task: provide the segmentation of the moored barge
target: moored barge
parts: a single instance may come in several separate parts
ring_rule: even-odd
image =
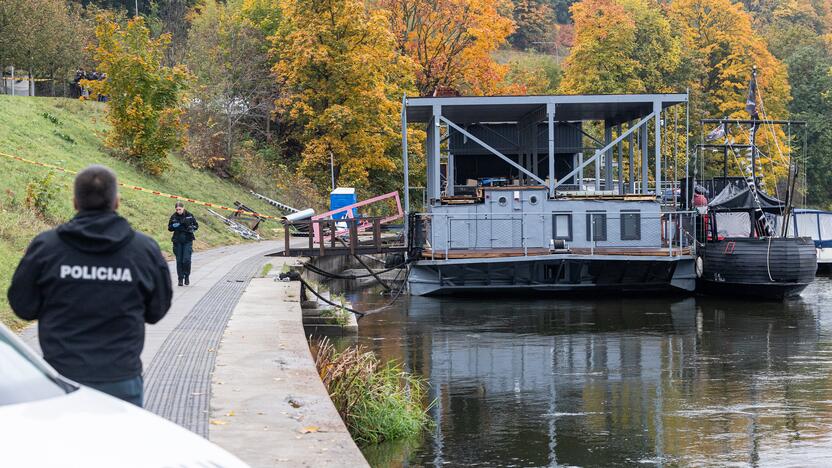
[[[562,294],[614,292],[693,291],[695,286],[694,212],[679,209],[681,202],[675,195],[678,183],[664,181],[667,174],[679,174],[664,165],[683,149],[680,143],[673,154],[661,141],[672,115],[684,114],[687,97],[684,93],[629,95],[454,97],[405,98],[402,124],[422,123],[426,125],[426,186],[421,200],[405,198],[406,211],[416,213],[409,218],[410,272],[408,279],[410,294],[419,295],[533,292]],[[407,137],[403,131],[403,148],[407,155]]]

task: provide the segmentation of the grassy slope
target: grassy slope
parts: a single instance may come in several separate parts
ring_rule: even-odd
[[[127,163],[108,156],[101,143],[108,127],[104,105],[97,103],[63,99],[15,97],[0,95],[0,152],[61,166],[76,171],[94,163],[104,164],[115,170],[122,182],[229,206],[236,200],[267,213],[273,213],[271,207],[252,198],[244,188],[188,166],[183,160],[174,157],[172,170],[160,177],[143,174]],[[27,182],[46,174],[50,170],[0,157],[0,293],[0,321],[17,329],[23,324],[11,314],[6,298],[6,292],[14,269],[32,237],[39,232],[69,219],[73,215],[71,190],[72,176],[57,172],[53,180],[60,187],[57,199],[49,208],[50,222],[35,218],[24,206]],[[144,193],[124,190],[119,212],[130,221],[133,227],[154,237],[166,253],[171,253],[170,235],[167,229],[167,220],[173,210],[173,200]],[[229,232],[221,222],[210,216],[204,207],[190,206],[190,210],[198,217],[201,225],[194,248],[201,249],[217,245],[243,242],[240,238]],[[275,223],[267,223],[261,228],[267,237],[280,237]],[[61,125],[56,125],[41,115],[46,112],[58,118]],[[75,145],[65,141],[55,133],[63,133],[75,140]]]

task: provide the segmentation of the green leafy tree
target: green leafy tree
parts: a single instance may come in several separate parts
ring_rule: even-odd
[[[76,5],[68,5],[64,0],[2,0],[0,4],[0,66],[12,65],[21,70],[25,70],[30,78],[52,78],[62,82],[68,73],[84,61],[84,48],[92,32],[83,15],[83,9]],[[56,93],[53,80],[52,94]]]
[[[286,32],[275,37],[274,50],[279,59],[274,69],[279,81],[285,84],[285,94],[277,102],[280,115],[292,121],[291,137],[301,145],[302,158],[299,167],[302,172],[314,180],[320,189],[328,188],[330,157],[334,160],[336,182],[378,192],[378,187],[389,185],[390,174],[397,170],[395,155],[400,136],[399,124],[400,102],[406,84],[412,75],[412,67],[408,60],[396,53],[395,43],[383,11],[368,11],[361,0],[290,0],[285,3]]]
[[[98,20],[96,31],[97,44],[94,50],[94,57],[98,64],[97,69],[106,74],[108,79],[101,81],[84,81],[85,86],[91,87],[95,92],[108,97],[108,117],[112,126],[107,142],[109,146],[147,172],[157,175],[163,173],[169,166],[168,153],[181,148],[184,142],[181,101],[188,75],[183,66],[169,67],[162,65],[165,49],[170,39],[168,34],[155,39],[150,37],[150,32],[141,17],[130,20],[124,29],[103,14]]]
[[[809,44],[797,48],[786,61],[791,79],[793,100],[790,106],[793,119],[807,121],[807,156],[806,167],[801,169],[806,171],[808,187],[807,201],[810,205],[829,207],[832,202],[832,185],[828,184],[832,176],[832,125],[829,120],[832,114],[832,54],[822,43],[813,45]]]

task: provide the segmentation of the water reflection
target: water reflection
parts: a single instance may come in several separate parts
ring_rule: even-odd
[[[687,298],[568,300],[469,300],[414,297],[401,300],[397,309],[362,319],[358,340],[386,358],[398,360],[428,380],[436,403],[431,411],[436,427],[419,442],[367,450],[369,461],[377,465],[586,466],[636,465],[645,466],[736,464],[755,465],[832,463],[829,435],[832,424],[830,319],[823,309],[832,294],[832,282],[822,278],[798,299],[784,303],[753,303],[705,298]],[[368,308],[385,300],[369,295],[356,299]]]

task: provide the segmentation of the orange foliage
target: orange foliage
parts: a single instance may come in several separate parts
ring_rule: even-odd
[[[492,52],[506,43],[506,39],[514,30],[511,14],[511,3],[507,0],[379,0],[378,5],[389,12],[390,27],[395,37],[399,52],[409,57],[417,64],[416,83],[420,95],[430,95],[437,89],[451,88],[463,94],[484,95],[513,91],[502,82],[509,68],[496,63],[491,56]]]

